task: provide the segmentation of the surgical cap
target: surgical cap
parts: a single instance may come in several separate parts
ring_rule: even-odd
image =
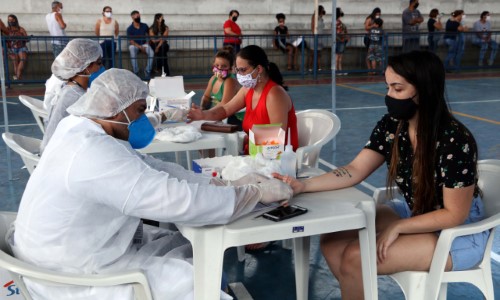
[[[128,107],[137,100],[146,99],[149,92],[148,86],[138,77],[133,73],[127,70],[113,68],[104,72],[93,81],[91,86],[83,96],[67,109],[68,113],[78,116],[83,116],[89,118],[93,118],[102,119],[114,116]]]
[[[52,64],[51,69],[52,73],[61,80],[68,80],[84,70],[88,66],[102,56],[102,50],[98,42],[90,39],[77,38],[70,41],[56,58]]]

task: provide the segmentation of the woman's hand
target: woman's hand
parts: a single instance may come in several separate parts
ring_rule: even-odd
[[[282,175],[278,173],[272,173],[273,177],[283,181],[284,183],[289,184],[293,191],[294,196],[295,195],[302,193],[305,189],[305,183],[292,177],[286,175]]]
[[[376,246],[377,252],[377,259],[378,263],[383,263],[387,257],[388,248],[391,246],[398,237],[400,233],[399,230],[399,221],[395,221],[391,225],[381,232],[379,234],[377,238]]]
[[[187,114],[187,118],[189,121],[199,120],[203,120],[204,116],[201,107],[200,107],[195,104],[193,102],[191,108]]]

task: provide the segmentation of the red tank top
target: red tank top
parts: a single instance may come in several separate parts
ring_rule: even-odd
[[[244,131],[248,134],[250,130],[254,124],[270,124],[269,114],[268,116],[266,101],[267,103],[267,96],[271,88],[277,85],[276,83],[269,79],[265,86],[258,102],[254,110],[252,107],[252,98],[255,90],[250,88],[245,98],[246,108],[244,119],[242,125]],[[291,143],[295,151],[298,147],[298,141],[297,120],[294,107],[292,102],[292,106],[288,113],[288,128],[290,129],[291,139]]]

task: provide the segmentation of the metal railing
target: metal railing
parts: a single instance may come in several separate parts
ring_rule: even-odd
[[[291,35],[287,41],[291,43],[299,39],[305,41],[293,48],[294,53],[292,65],[288,65],[288,54],[274,47],[275,35],[253,35],[244,37],[242,46],[253,44],[260,46],[266,51],[270,61],[277,64],[284,76],[296,76],[317,78],[321,74],[331,74],[331,60],[336,58],[331,52],[333,44],[331,35]],[[171,36],[167,38],[170,48],[167,55],[171,75],[182,75],[188,78],[201,77],[209,77],[214,56],[218,49],[222,48],[224,36],[208,35],[206,36]],[[23,78],[14,82],[19,83],[41,83],[51,76],[50,68],[54,58],[52,45],[54,38],[49,36],[11,37],[3,36],[1,40],[5,52],[4,56],[6,79],[6,85],[13,84],[13,60],[9,58],[8,41],[27,40],[28,56],[24,70]],[[373,72],[382,74],[386,65],[387,57],[403,52],[403,34],[399,33],[385,33],[382,37],[381,47],[383,52],[382,60],[375,70],[370,70],[367,64],[367,54],[368,50],[363,43],[365,33],[349,34],[349,41],[346,45],[342,60],[342,73],[351,74]],[[101,43],[104,51],[109,50],[110,60],[107,67],[116,67],[132,70],[128,46],[130,37],[120,36],[115,39],[116,43],[110,42],[113,37],[78,36],[97,40]],[[481,48],[474,43],[476,32],[466,32],[461,37],[464,41],[462,50],[464,54],[459,69],[464,70],[491,68],[499,68],[500,64],[494,61],[492,65],[488,65],[490,49],[486,54],[485,63],[480,67],[478,63]],[[449,48],[445,41],[446,33],[436,32],[433,39],[438,43],[435,51],[444,61],[448,53]],[[419,45],[417,49],[428,50],[428,32],[418,34]],[[145,54],[139,52],[137,59],[140,68],[144,69],[147,58]],[[492,40],[500,42],[500,32],[492,32]],[[65,43],[77,36],[57,38]],[[157,63],[162,57],[155,56],[154,62]],[[318,44],[324,47],[318,50]],[[159,76],[158,72],[151,76]]]

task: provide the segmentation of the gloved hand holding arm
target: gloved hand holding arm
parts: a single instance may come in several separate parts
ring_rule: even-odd
[[[219,186],[240,186],[250,184],[258,184],[265,181],[269,180],[270,178],[259,173],[253,172],[252,172],[236,180],[230,181],[215,177],[212,178],[210,183]]]
[[[170,107],[165,110],[161,113],[165,116],[166,120],[166,121],[179,122],[186,122],[188,111],[190,110],[186,109],[178,108],[174,107]]]
[[[252,184],[235,187],[236,197],[236,203],[234,211],[230,221],[233,221],[241,216],[251,212],[259,201],[266,204],[282,201],[288,201],[293,196],[293,192],[290,186],[277,179],[269,179],[258,184]]]

